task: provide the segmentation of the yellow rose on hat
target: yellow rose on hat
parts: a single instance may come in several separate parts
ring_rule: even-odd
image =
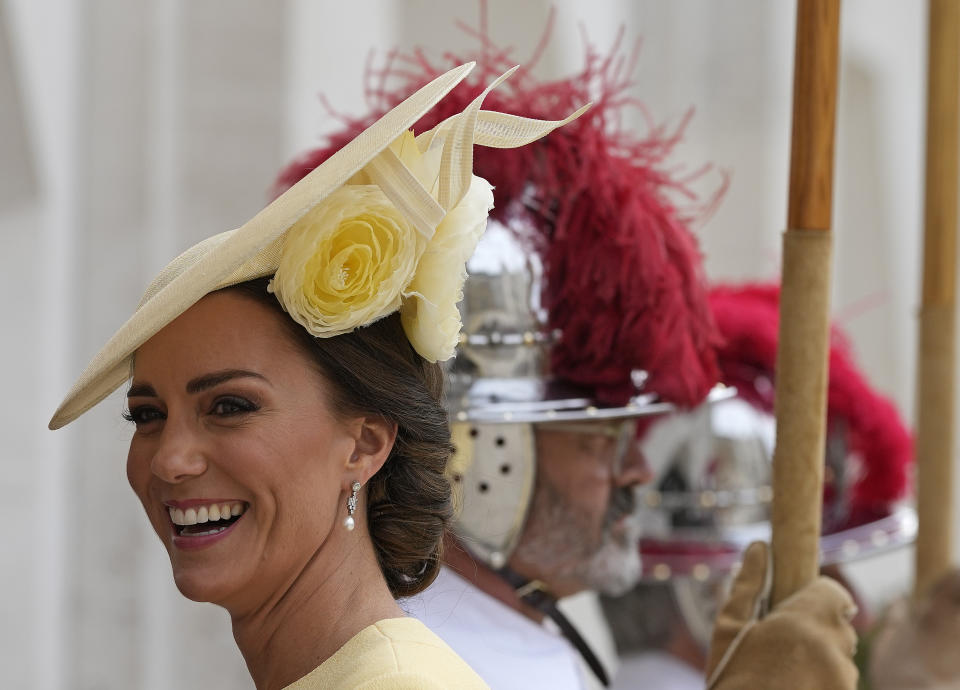
[[[376,185],[347,185],[337,190],[301,218],[287,233],[278,267],[269,287],[291,317],[316,337],[329,337],[345,333],[389,315],[400,307],[403,291],[413,278],[420,258],[426,246],[426,240],[403,216]]]
[[[361,170],[344,186],[315,207],[296,223],[286,236],[278,268],[270,287],[289,314],[315,336],[330,337],[354,330],[400,309],[404,329],[415,350],[428,361],[441,361],[453,356],[462,323],[457,307],[466,275],[465,263],[476,247],[493,203],[492,186],[475,175],[464,198],[446,214],[429,240],[405,218],[372,181],[366,171]],[[422,152],[412,132],[408,130],[389,146],[427,192],[435,196],[441,163],[442,145],[435,145]]]

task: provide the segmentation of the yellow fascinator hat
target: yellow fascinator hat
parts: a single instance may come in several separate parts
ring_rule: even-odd
[[[490,183],[472,174],[474,144],[511,149],[536,140],[584,113],[588,104],[560,121],[543,121],[479,109],[486,95],[516,69],[503,74],[461,112],[416,137],[409,128],[469,74],[475,63],[467,63],[438,77],[400,103],[239,228],[211,236],[175,258],[150,284],[136,311],[93,358],[48,423],[51,430],[67,425],[123,384],[130,376],[133,355],[140,346],[208,293],[256,278],[273,276],[269,287],[291,317],[316,337],[331,337],[351,331],[398,311],[408,339],[420,355],[433,362],[453,356],[461,324],[456,305],[461,296],[466,263],[484,229],[493,201]]]

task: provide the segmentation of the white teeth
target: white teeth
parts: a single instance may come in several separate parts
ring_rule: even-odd
[[[184,509],[168,507],[168,511],[172,522],[178,526],[183,526],[213,522],[239,516],[245,511],[245,505],[241,502],[231,503],[215,504]]]

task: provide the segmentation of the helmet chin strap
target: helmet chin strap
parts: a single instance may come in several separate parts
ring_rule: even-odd
[[[558,609],[556,597],[551,594],[544,583],[539,580],[530,580],[505,566],[494,571],[513,588],[518,599],[531,606],[551,619],[560,629],[565,638],[574,646],[593,673],[604,687],[609,687],[610,681],[607,673],[597,656],[567,617]]]

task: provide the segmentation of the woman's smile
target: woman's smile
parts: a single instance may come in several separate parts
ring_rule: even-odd
[[[235,527],[246,511],[247,505],[245,501],[220,499],[213,500],[205,499],[194,499],[187,501],[171,501],[165,502],[170,518],[173,546],[186,550],[201,549],[219,542],[233,532]]]
[[[344,506],[342,473],[356,447],[356,423],[337,418],[327,398],[328,385],[288,333],[283,316],[240,294],[230,291],[208,295],[140,347],[128,396],[129,417],[135,426],[128,456],[128,477],[168,550],[178,586],[190,598],[218,603],[232,602],[242,595],[247,605],[254,595],[268,598],[288,581],[290,573],[301,571],[325,542]]]

